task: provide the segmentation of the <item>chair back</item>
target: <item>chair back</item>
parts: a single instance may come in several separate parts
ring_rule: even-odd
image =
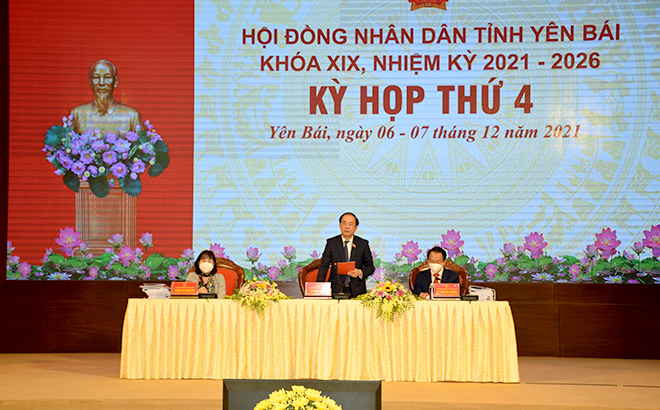
[[[460,292],[462,296],[463,295],[467,294],[469,283],[468,277],[466,269],[458,265],[451,260],[447,260],[445,264],[445,268],[459,273]],[[418,273],[424,270],[428,269],[428,261],[425,261],[418,266],[413,268],[409,276],[409,288],[411,292],[414,288],[415,280]]]
[[[315,259],[307,265],[301,268],[298,279],[301,293],[304,296],[305,283],[310,282],[317,282],[318,271],[320,267],[321,263],[321,259]],[[330,270],[329,268],[326,277],[326,282],[329,278]]]
[[[229,259],[216,257],[216,262],[217,272],[224,276],[226,287],[226,294],[227,296],[231,295],[243,285],[245,281],[245,276],[243,268],[242,268]]]

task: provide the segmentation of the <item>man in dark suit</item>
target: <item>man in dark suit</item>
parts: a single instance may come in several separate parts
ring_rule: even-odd
[[[440,281],[442,283],[460,283],[460,273],[444,268],[446,257],[446,251],[442,248],[438,246],[435,246],[427,251],[427,260],[430,268],[419,272],[416,277],[413,292],[424,299],[429,299],[429,289],[432,282]]]
[[[320,282],[326,281],[326,275],[329,268],[330,275],[328,280],[331,284],[333,294],[342,293],[347,293],[354,297],[367,292],[365,281],[375,271],[371,252],[368,241],[354,235],[359,223],[358,219],[353,213],[347,212],[340,216],[339,223],[341,234],[327,240],[323,253],[317,279]],[[355,269],[349,271],[347,275],[337,275],[336,262],[355,261]]]

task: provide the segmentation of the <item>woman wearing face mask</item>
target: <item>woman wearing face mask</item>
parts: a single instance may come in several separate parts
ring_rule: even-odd
[[[424,299],[429,299],[429,289],[432,283],[436,282],[447,283],[460,283],[460,273],[444,268],[446,255],[446,251],[442,248],[438,246],[435,246],[427,251],[427,258],[429,269],[419,272],[416,277],[413,292]]]
[[[191,282],[197,282],[198,293],[202,294],[204,293],[217,294],[218,298],[224,298],[226,294],[226,289],[225,280],[222,274],[217,273],[216,263],[216,259],[212,251],[206,250],[200,253],[195,262],[195,271],[188,274],[186,281]]]

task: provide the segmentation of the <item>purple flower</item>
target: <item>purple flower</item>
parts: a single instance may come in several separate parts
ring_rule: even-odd
[[[260,272],[265,272],[267,270],[267,266],[260,262],[256,264],[255,269]]]
[[[515,251],[515,246],[511,243],[506,243],[503,245],[503,249],[500,250],[502,254],[506,257],[512,256]]]
[[[600,234],[595,234],[596,240],[594,244],[602,253],[604,258],[607,259],[617,253],[616,248],[622,243],[617,239],[616,230],[613,231],[609,228],[604,228]]]
[[[296,250],[294,246],[285,246],[284,248],[284,252],[281,253],[285,259],[289,260],[290,261],[296,257]]]
[[[96,140],[92,142],[91,145],[92,150],[98,153],[110,147],[108,146],[107,148],[105,142],[102,140]]]
[[[314,250],[313,252],[309,254],[311,258],[315,259],[319,259],[320,257],[320,255],[317,250]]]
[[[611,284],[623,283],[623,279],[621,275],[610,275],[610,276],[603,278],[605,279],[605,283],[613,283]]]
[[[520,282],[522,279],[522,277],[518,276],[513,276],[512,278],[511,276],[511,281],[516,282]]]
[[[122,244],[123,240],[123,234],[116,233],[112,235],[111,236],[108,240],[109,243],[114,246],[119,246]]]
[[[61,165],[67,170],[71,170],[70,169],[73,164],[73,160],[69,157],[68,158],[67,154],[62,151],[57,151],[56,156]]]
[[[138,269],[142,273],[140,277],[144,280],[148,280],[151,275],[150,268],[149,268],[144,265],[140,265]]]
[[[113,248],[105,248],[104,251],[106,253],[112,253],[114,252]]]
[[[587,245],[587,246],[584,252],[586,257],[591,258],[592,258],[598,255],[598,248],[594,245]]]
[[[72,165],[71,170],[72,172],[78,176],[82,176],[85,171],[85,166],[82,162],[78,161],[77,161]]]
[[[89,276],[93,281],[98,275],[99,271],[97,267],[90,267],[89,272]]]
[[[170,265],[167,272],[169,278],[172,280],[176,279],[179,274],[179,272],[176,265]]]
[[[518,254],[524,254],[525,252],[525,247],[522,245],[521,245],[516,248]]]
[[[9,255],[7,258],[7,262],[10,264],[18,264],[20,260],[20,257],[17,255]]]
[[[184,250],[182,255],[181,256],[182,258],[189,259],[193,259],[194,257],[194,252],[192,249],[188,248],[189,249]]]
[[[136,180],[138,178],[138,174],[134,172],[131,172],[130,177],[131,179]]]
[[[446,250],[449,258],[460,255],[460,248],[464,245],[464,241],[461,240],[460,231],[454,231],[453,229],[447,231],[447,233],[442,235],[442,241],[440,245],[442,247]]]
[[[381,282],[385,280],[386,276],[386,271],[383,267],[379,267],[377,268],[376,268],[373,274],[372,278],[378,282]]]
[[[81,233],[77,232],[71,227],[65,227],[64,229],[60,229],[60,234],[59,238],[56,238],[55,241],[61,248],[59,249],[63,252],[67,253],[66,249],[71,250],[79,245],[82,241],[80,237]]]
[[[502,266],[506,265],[507,261],[507,258],[503,257],[500,257],[499,259],[498,257],[496,261],[498,266]]]
[[[572,277],[573,280],[577,280],[578,279],[581,272],[581,267],[580,265],[576,263],[577,264],[572,264],[569,268],[569,273]]]
[[[87,150],[86,150],[81,153],[80,160],[83,164],[87,165],[93,162],[94,158],[94,155],[91,151]]]
[[[640,284],[640,281],[636,279],[631,279],[626,282],[628,284]]]
[[[88,171],[90,175],[95,177],[98,176],[98,169],[97,167],[93,165],[89,165],[87,168],[87,173]]]
[[[558,265],[563,263],[565,262],[565,258],[560,256],[556,256],[558,257],[553,257],[553,263]]]
[[[125,135],[125,137],[128,141],[133,142],[137,141],[139,137],[137,133],[133,131],[128,131]]]
[[[113,151],[107,151],[102,154],[102,158],[105,163],[110,165],[116,163],[117,161],[117,153]]]
[[[228,258],[228,257],[225,253],[225,248],[221,246],[221,245],[217,243],[214,243],[210,245],[209,250],[218,258]]]
[[[644,244],[641,242],[636,242],[635,244],[634,242],[632,249],[635,253],[640,254],[644,251]]]
[[[18,270],[21,275],[21,277],[24,281],[28,277],[31,271],[31,265],[27,262],[23,262],[19,264],[19,266]]]
[[[118,252],[119,262],[123,264],[124,266],[128,266],[135,258],[135,251],[129,246],[122,246]]]
[[[277,262],[277,266],[281,269],[285,269],[288,265],[288,262],[285,260],[281,260]]]
[[[152,239],[152,234],[147,232],[145,234],[144,232],[139,240],[143,247],[149,247],[153,246]]]
[[[635,253],[630,253],[625,250],[623,252],[623,256],[627,259],[631,261],[632,261],[636,260],[637,256],[636,257]]]
[[[398,262],[403,258],[403,254],[400,252],[399,252],[395,254],[394,257],[396,261],[397,262]],[[394,265],[394,262],[393,263]]]
[[[84,141],[78,138],[73,138],[70,145],[71,151],[72,154],[77,155],[80,153],[84,146]]]
[[[126,167],[123,163],[119,162],[111,166],[110,169],[114,176],[118,178],[122,178],[126,175],[127,171]]]
[[[246,251],[246,255],[249,261],[253,263],[258,261],[261,255],[259,252],[258,248],[254,247],[249,247]]]
[[[116,152],[120,153],[124,153],[129,151],[131,146],[131,144],[127,141],[123,139],[119,138],[118,138],[115,143],[113,147]]]
[[[401,254],[402,256],[407,258],[408,263],[411,264],[418,259],[418,255],[422,252],[419,248],[418,243],[413,241],[409,241],[402,245],[402,249]]]
[[[485,272],[488,276],[490,280],[494,280],[498,271],[498,270],[497,266],[491,263],[492,264],[487,265]]]
[[[525,237],[526,243],[524,244],[524,248],[530,251],[532,258],[537,258],[543,255],[543,249],[548,245],[547,242],[544,242],[543,234],[539,234],[538,232],[532,232],[527,236]]]
[[[652,253],[655,258],[660,258],[660,225],[652,226],[650,231],[644,231],[645,238],[643,240],[643,244],[647,247],[652,250]]]
[[[146,167],[145,163],[141,160],[138,159],[138,160],[133,163],[131,167],[131,171],[135,173],[142,173],[145,171]]]
[[[14,248],[13,245],[12,241],[7,241],[7,253],[9,254],[15,250],[15,246]]]
[[[273,266],[269,268],[267,272],[268,276],[271,280],[276,280],[278,277],[280,273],[280,272],[277,266]]]
[[[112,132],[109,132],[105,134],[105,140],[110,144],[114,144],[118,138],[117,134],[116,134]]]

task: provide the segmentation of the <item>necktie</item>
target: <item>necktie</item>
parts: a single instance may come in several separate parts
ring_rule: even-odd
[[[349,241],[344,241],[344,260],[348,262],[349,261],[348,246]],[[347,286],[350,280],[350,276],[346,275],[344,285]]]
[[[434,282],[440,282],[440,275],[437,273],[433,275],[434,277]]]

